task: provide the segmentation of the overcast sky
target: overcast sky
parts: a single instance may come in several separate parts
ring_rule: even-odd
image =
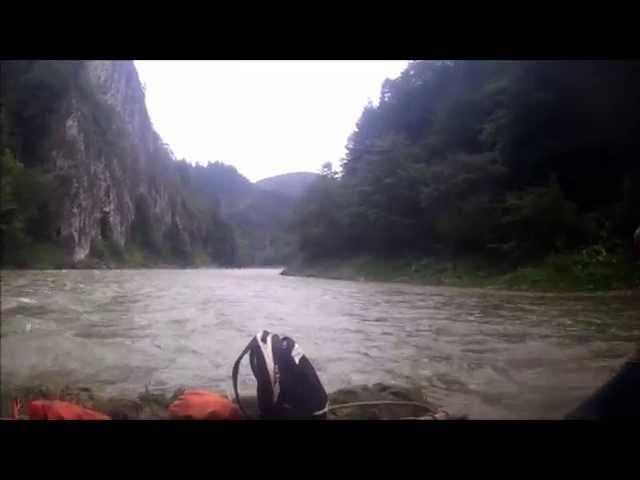
[[[407,65],[407,61],[136,61],[135,65],[146,88],[147,107],[155,128],[179,159],[203,163],[218,161],[234,165],[238,171],[253,181],[279,174],[296,171],[318,171],[324,162],[329,161],[337,166],[345,151],[344,146],[369,98],[377,103],[383,79],[397,77]]]

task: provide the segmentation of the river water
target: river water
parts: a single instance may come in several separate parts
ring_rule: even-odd
[[[146,388],[169,392],[180,386],[211,388],[231,393],[231,365],[253,334],[263,328],[291,336],[299,342],[329,391],[351,385],[380,382],[422,387],[428,397],[451,411],[468,413],[472,418],[559,418],[613,375],[640,340],[640,295],[550,295],[432,287],[387,283],[342,281],[279,276],[277,269],[217,270],[150,270],[2,271],[1,385],[48,384],[87,386],[104,395],[134,395]],[[245,363],[241,390],[248,393],[253,388],[249,368]]]

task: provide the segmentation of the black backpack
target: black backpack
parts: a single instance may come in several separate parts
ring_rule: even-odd
[[[257,382],[257,401],[261,419],[325,419],[328,406],[328,396],[315,370],[296,342],[291,337],[281,337],[264,330],[254,337],[240,355],[233,366],[232,377],[236,402],[246,416],[246,412],[240,400],[237,387],[238,371],[242,359],[248,352],[251,368]]]

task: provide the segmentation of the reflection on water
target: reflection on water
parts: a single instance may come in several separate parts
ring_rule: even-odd
[[[559,418],[615,372],[640,339],[640,295],[545,295],[427,287],[382,283],[353,282],[279,276],[276,269],[225,270],[2,271],[1,371],[3,383],[68,383],[91,387],[104,394],[134,394],[146,387],[171,391],[179,385],[229,390],[232,363],[253,334],[263,328],[295,337],[311,358],[328,390],[355,384],[383,382],[420,386],[434,400],[453,410],[463,410],[475,418]],[[242,387],[249,390],[252,381],[246,367]]]

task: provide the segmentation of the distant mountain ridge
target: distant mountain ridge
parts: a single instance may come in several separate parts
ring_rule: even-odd
[[[312,182],[317,179],[320,175],[316,173],[308,172],[293,172],[266,178],[255,182],[255,185],[264,190],[280,193],[294,197],[300,197]]]

